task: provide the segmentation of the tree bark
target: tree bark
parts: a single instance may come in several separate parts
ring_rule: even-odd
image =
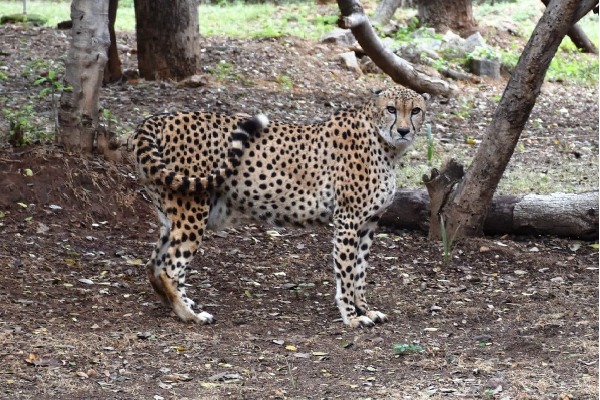
[[[138,64],[140,76],[148,80],[180,80],[195,74],[200,64],[199,28],[197,0],[134,0],[138,54]]]
[[[109,25],[110,45],[108,51],[108,61],[105,67],[103,81],[106,84],[119,81],[122,77],[122,71],[116,41],[115,24],[118,5],[118,0],[109,0]]]
[[[446,231],[451,239],[469,236],[480,236],[483,232],[483,226],[486,214],[499,181],[513,153],[517,142],[538,96],[548,67],[564,36],[573,25],[596,5],[596,0],[552,0],[538,23],[519,60],[511,76],[491,122],[478,149],[471,165],[463,179],[453,183],[449,194],[441,209],[435,214],[435,218],[444,220]],[[441,231],[431,231],[430,236],[440,238]]]
[[[62,145],[67,151],[76,151],[86,153],[91,153],[93,148],[95,130],[98,125],[98,105],[99,91],[102,80],[103,72],[107,59],[107,49],[110,43],[108,29],[108,0],[73,0],[71,6],[71,17],[73,24],[71,31],[71,44],[67,55],[65,77],[66,83],[71,89],[63,91],[60,101],[60,108],[58,112],[59,130],[56,139],[58,144]]]
[[[579,25],[575,24],[567,33],[570,38],[576,47],[586,53],[598,54],[598,50],[594,44],[587,36],[584,32]],[[548,6],[550,0],[541,0],[545,6]]]
[[[372,60],[379,67],[397,83],[421,93],[428,93],[434,95],[453,96],[457,90],[456,86],[445,81],[433,78],[418,72],[411,64],[396,55],[389,49],[384,47],[372,27],[361,5],[358,0],[337,0],[341,12],[341,16],[338,22],[339,26],[344,29],[350,29],[354,36],[365,52]]]
[[[420,0],[418,7],[418,17],[421,24],[435,29],[435,31],[442,34],[449,30],[466,35],[473,33],[477,25],[473,15],[471,0]]]
[[[508,195],[494,196],[486,217],[483,229],[486,235],[516,234],[529,235],[551,235],[589,240],[597,240],[599,232],[599,209],[598,192],[588,192],[579,194],[554,193],[549,195]],[[430,219],[430,200],[426,190],[398,190],[395,195],[393,203],[379,221],[379,225],[395,229],[407,229],[428,232]]]

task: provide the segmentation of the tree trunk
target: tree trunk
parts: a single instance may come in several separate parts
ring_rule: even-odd
[[[400,7],[403,1],[404,0],[381,0],[378,5],[375,11],[374,15],[372,19],[374,24],[380,26],[384,26],[388,24],[393,16],[398,7]]]
[[[102,80],[103,72],[107,59],[107,49],[109,45],[108,20],[108,0],[73,0],[71,6],[72,31],[71,44],[67,55],[65,76],[66,84],[73,89],[63,91],[60,101],[60,108],[58,113],[59,129],[56,140],[61,145],[68,151],[80,151],[84,153],[91,153],[93,148],[94,133],[98,125],[98,105],[99,91]]]
[[[486,214],[499,181],[513,153],[520,135],[538,96],[548,67],[564,36],[573,25],[596,5],[596,0],[552,0],[538,23],[519,60],[511,76],[491,122],[471,164],[464,178],[457,181],[449,181],[447,186],[441,185],[429,193],[434,198],[438,190],[444,200],[440,209],[434,216],[440,221],[444,221],[446,231],[450,239],[468,236],[480,236],[483,232],[483,226]],[[431,231],[430,236],[441,238],[441,231]]]
[[[570,38],[576,47],[586,53],[598,54],[598,50],[592,41],[589,39],[581,28],[581,27],[576,24],[572,26],[572,27],[567,34]],[[547,7],[549,3],[549,0],[542,0],[543,4]]]
[[[473,33],[477,25],[473,15],[471,0],[420,0],[418,7],[418,17],[421,24],[435,29],[435,31],[442,34],[449,30],[466,35]]]
[[[195,74],[200,64],[198,5],[197,0],[134,0],[138,54],[138,64],[140,76],[148,80],[165,80],[170,79],[179,80]]]
[[[395,82],[421,93],[429,93],[433,95],[453,96],[457,90],[456,86],[445,81],[433,78],[419,72],[408,62],[399,57],[383,45],[377,36],[364,12],[364,11],[358,0],[337,0],[341,12],[341,16],[338,22],[339,26],[344,29],[351,29],[354,36],[364,51],[383,72],[390,76]]]
[[[116,41],[115,26],[118,4],[118,0],[109,0],[109,23],[110,45],[108,51],[108,61],[104,70],[104,76],[103,81],[105,84],[119,81],[122,77],[121,63],[119,57]]]
[[[486,217],[483,228],[486,235],[516,234],[531,235],[551,235],[589,240],[598,240],[599,209],[598,192],[587,192],[579,194],[556,193],[548,195],[508,195],[494,196]],[[402,229],[419,230],[425,232],[429,232],[430,210],[430,200],[426,190],[398,190],[395,195],[393,203],[381,218],[378,224],[394,229]]]

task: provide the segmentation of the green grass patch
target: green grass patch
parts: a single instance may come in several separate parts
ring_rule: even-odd
[[[199,22],[201,36],[217,36],[241,38],[271,38],[285,36],[294,36],[310,39],[317,39],[335,27],[339,12],[337,6],[333,4],[321,9],[319,16],[315,12],[315,7],[313,3],[300,3],[291,2],[279,5],[271,3],[259,4],[244,4],[239,2],[215,4],[203,4],[199,6]],[[70,1],[59,2],[42,0],[28,3],[28,14],[37,14],[47,19],[46,26],[55,26],[58,22],[70,19]],[[116,30],[129,31],[135,31],[135,14],[132,0],[120,1],[115,25]],[[18,14],[22,12],[22,3],[15,1],[0,1],[0,15]]]
[[[201,36],[217,36],[241,38],[269,38],[285,36],[295,36],[310,39],[317,39],[333,29],[336,25],[338,11],[337,6],[331,5],[324,15],[316,15],[313,3],[290,3],[279,5],[269,3],[255,4],[232,3],[221,5],[200,5],[199,10],[199,22]]]
[[[546,81],[566,82],[589,86],[598,85],[598,56],[580,53],[569,38],[565,37],[548,70],[546,77]],[[518,24],[519,33],[523,39],[528,39],[545,9],[544,5],[538,0],[523,0],[516,2],[506,2],[498,3],[493,6],[487,3],[481,4],[474,7],[474,15],[477,21],[485,21],[485,25],[500,25],[509,15],[511,20]],[[598,46],[599,35],[598,30],[599,22],[598,15],[589,12],[578,24],[594,44]],[[509,48],[497,49],[502,63],[511,67],[515,66],[523,49],[521,45],[516,42]]]
[[[545,6],[538,0],[521,0],[512,2],[498,2],[493,5],[489,2],[474,4],[473,11],[474,18],[478,21],[485,21],[485,25],[492,25],[499,24],[507,20],[510,15],[510,20],[516,23],[525,30],[532,31],[537,21],[543,12]]]
[[[60,21],[70,20],[70,1],[50,1],[43,0],[39,1],[31,1],[27,3],[27,14],[33,14],[41,16],[46,19],[45,26],[51,26],[55,27]],[[135,14],[132,2],[122,1],[119,5],[115,26],[116,30],[120,30],[131,31],[135,30]],[[22,13],[23,9],[21,1],[0,1],[0,16],[4,15],[17,14]]]
[[[424,349],[422,345],[411,343],[395,343],[392,348],[395,354],[400,355],[405,355],[423,353]]]
[[[522,158],[518,160],[514,159],[508,165],[497,188],[496,195],[511,194],[548,194],[556,192],[575,193],[597,190],[598,184],[598,157],[588,157],[584,163],[571,161],[572,148],[557,141],[548,146],[558,146],[554,151],[556,163],[525,163]],[[444,161],[454,158],[458,162],[468,168],[476,152],[478,144],[469,144],[467,137],[464,143],[441,144],[435,143],[431,166],[428,162],[428,145],[423,128],[422,133],[404,158],[402,167],[397,169],[397,183],[399,188],[404,189],[425,188],[422,179],[423,175],[430,175],[432,167],[440,169]],[[517,146],[514,158],[527,151],[527,146],[521,140]],[[593,154],[598,149],[589,149],[587,155]],[[435,142],[435,131],[433,133]]]

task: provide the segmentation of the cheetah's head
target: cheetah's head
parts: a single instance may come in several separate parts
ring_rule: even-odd
[[[426,107],[426,102],[430,97],[428,93],[419,94],[412,90],[401,87],[397,87],[381,91],[375,93],[376,97],[372,104],[374,106],[372,119],[382,139],[391,146],[397,149],[402,153],[412,144],[423,123]]]

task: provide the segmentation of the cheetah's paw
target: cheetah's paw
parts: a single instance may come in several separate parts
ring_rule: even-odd
[[[371,327],[375,325],[375,323],[373,320],[366,316],[362,315],[362,316],[349,317],[347,324],[349,327],[354,328]]]
[[[199,313],[195,313],[193,319],[192,317],[192,321],[201,324],[211,324],[215,322],[216,322],[216,320],[212,314],[203,311]]]
[[[368,310],[365,315],[371,320],[375,323],[381,323],[386,322],[388,321],[388,317],[383,313],[378,311],[372,310]]]

